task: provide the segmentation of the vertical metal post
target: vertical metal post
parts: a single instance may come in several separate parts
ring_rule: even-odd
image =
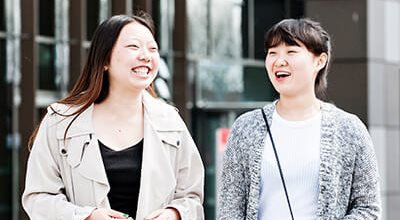
[[[21,25],[21,21],[20,0],[6,0],[5,4],[6,8],[6,30],[7,34],[6,41],[7,66],[6,79],[12,86],[12,125],[10,137],[11,141],[11,148],[12,152],[11,159],[12,187],[11,191],[12,197],[12,220],[18,220],[19,216],[19,161],[20,138],[18,114],[21,101],[20,87],[21,75],[20,47]]]
[[[255,32],[255,19],[254,17],[255,15],[254,0],[248,0],[248,55],[249,59],[254,59],[255,55],[255,44],[254,40]]]

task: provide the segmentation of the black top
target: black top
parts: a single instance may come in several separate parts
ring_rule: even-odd
[[[110,190],[108,194],[108,198],[112,209],[128,214],[133,217],[135,217],[137,208],[139,194],[141,174],[142,157],[143,147],[143,138],[139,143],[135,145],[120,151],[116,151],[109,148],[99,141],[100,148],[103,161],[110,186]]]

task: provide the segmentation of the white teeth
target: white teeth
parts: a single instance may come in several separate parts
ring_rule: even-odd
[[[289,76],[290,74],[291,73],[283,72],[278,72],[277,71],[276,76],[282,77],[280,76]]]
[[[132,69],[135,74],[142,76],[146,76],[148,74],[149,70],[147,67],[140,67]]]

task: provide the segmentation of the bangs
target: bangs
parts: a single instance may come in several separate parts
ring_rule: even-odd
[[[281,26],[276,26],[268,31],[265,35],[265,41],[264,47],[266,51],[264,52],[267,52],[269,48],[275,47],[281,44],[289,45],[290,46],[300,46],[297,42],[298,40],[293,35],[290,31],[286,30]]]

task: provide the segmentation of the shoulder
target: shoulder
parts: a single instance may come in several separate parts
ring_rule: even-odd
[[[325,111],[327,120],[331,120],[337,123],[341,127],[345,128],[349,127],[353,128],[362,127],[366,127],[363,123],[359,118],[359,117],[352,113],[350,113],[342,109],[337,107],[333,104],[329,103],[323,103],[323,108]]]
[[[179,115],[178,113],[178,109],[175,107],[167,103],[163,100],[162,99],[151,96],[148,92],[144,92],[143,95],[143,104],[147,112],[151,113],[152,114],[168,116],[169,114],[171,117],[171,114],[177,116],[175,115]]]
[[[249,111],[244,113],[237,118],[234,122],[232,126],[232,132],[235,132],[242,133],[242,131],[247,130],[251,130],[254,125],[254,121],[261,117],[261,110],[259,109],[254,109],[256,110]]]
[[[65,130],[70,126],[73,121],[73,128],[79,124],[79,126],[90,127],[91,125],[91,112],[93,105],[88,106],[86,109],[82,110],[82,106],[78,106],[59,103],[52,103],[47,109],[47,113],[45,117],[48,127],[55,127],[58,131],[58,133]]]
[[[369,138],[369,134],[367,129],[365,125],[359,118],[359,117],[354,114],[347,112],[344,110],[339,108],[332,104],[328,103],[324,103],[323,106],[325,114],[323,115],[325,121],[329,121],[336,129],[339,134],[346,139],[355,141],[362,140],[366,138]]]
[[[265,133],[266,127],[265,122],[263,118],[261,107],[244,113],[237,118],[233,124],[231,128],[231,135],[232,141],[236,140],[241,141],[245,139],[253,140],[257,137]],[[263,107],[263,110],[266,116],[267,120],[270,120],[272,113],[274,109],[274,105],[275,104],[271,103]]]
[[[232,126],[232,129],[241,129],[239,130],[246,129],[244,130],[250,129],[254,131],[255,130],[265,123],[263,117],[262,113],[261,108],[259,108],[244,113],[237,118]],[[266,116],[268,121],[270,119],[274,110],[274,103],[269,103],[271,104],[268,104],[262,108]]]
[[[51,115],[57,115],[63,117],[67,117],[72,115],[78,111],[81,107],[82,106],[75,106],[66,104],[58,103],[54,103],[47,107],[47,113]]]

